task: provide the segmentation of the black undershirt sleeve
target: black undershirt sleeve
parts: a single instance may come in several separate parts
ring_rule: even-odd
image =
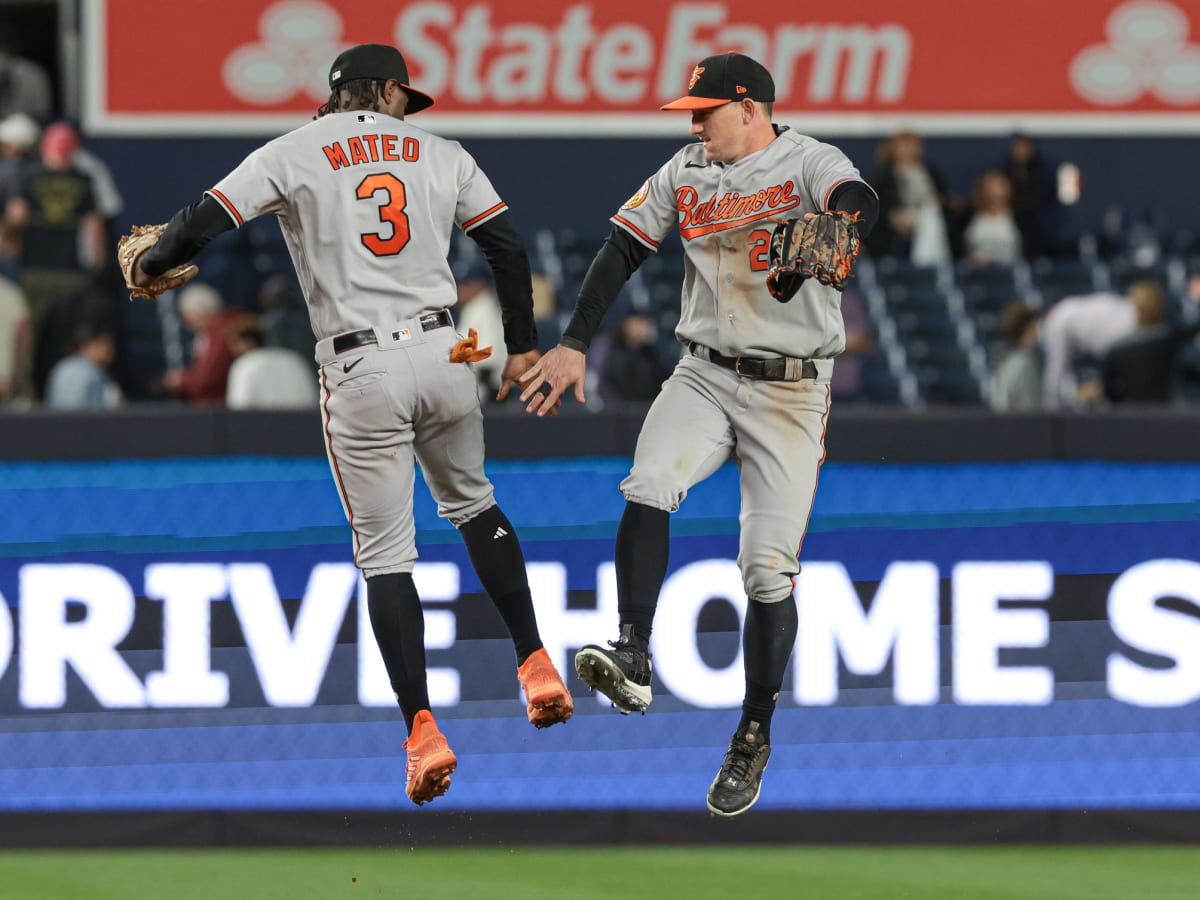
[[[201,200],[178,211],[168,224],[167,228],[154,246],[141,255],[139,263],[146,275],[156,276],[189,261],[212,239],[235,227],[235,223],[217,201],[206,194]]]
[[[858,211],[861,215],[856,223],[861,237],[869,235],[878,218],[879,210],[879,202],[874,192],[862,181],[848,181],[836,187],[831,195],[828,206],[828,210],[838,210],[852,213]]]
[[[510,355],[524,353],[537,348],[537,333],[534,321],[532,289],[529,260],[521,236],[514,226],[508,213],[504,212],[472,229],[468,234],[478,244],[488,261],[495,279],[497,295],[501,308],[506,348]]]
[[[623,229],[615,226],[592,262],[581,287],[575,310],[560,342],[565,346],[585,353],[606,314],[611,307],[623,286],[633,273],[653,252]]]

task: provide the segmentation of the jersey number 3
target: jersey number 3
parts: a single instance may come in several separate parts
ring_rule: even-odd
[[[368,175],[357,187],[356,197],[361,200],[374,200],[379,192],[383,192],[383,200],[378,210],[380,222],[391,225],[391,235],[386,237],[379,233],[366,232],[359,235],[363,245],[376,256],[394,256],[403,250],[410,240],[409,218],[404,211],[406,204],[406,191],[404,183],[390,173]]]

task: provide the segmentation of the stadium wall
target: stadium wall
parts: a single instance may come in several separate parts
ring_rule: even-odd
[[[673,521],[672,561],[656,631],[656,700],[651,716],[620,718],[583,693],[570,726],[534,736],[505,677],[512,653],[456,537],[422,488],[417,491],[418,583],[428,604],[432,696],[461,756],[454,790],[432,810],[412,811],[401,794],[400,732],[364,620],[344,519],[327,474],[315,414],[267,415],[146,407],[111,416],[3,416],[0,432],[0,834],[9,846],[116,845],[615,843],[949,841],[987,842],[1196,841],[1200,786],[1194,761],[1200,726],[1200,632],[1197,416],[1167,411],[1019,418],[935,411],[917,415],[838,409],[797,587],[802,633],[776,720],[776,750],[760,807],[732,828],[697,811],[741,695],[735,467],[727,466],[694,490]],[[493,412],[488,419],[492,480],[523,541],[547,646],[564,667],[574,646],[603,636],[615,614],[610,547],[622,503],[617,488],[641,416],[636,409],[621,415],[565,415],[549,422]]]

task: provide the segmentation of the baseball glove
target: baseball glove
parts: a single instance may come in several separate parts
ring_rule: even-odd
[[[117,249],[118,263],[130,293],[130,299],[154,299],[164,292],[181,286],[196,276],[199,267],[189,263],[179,265],[156,277],[146,286],[135,284],[135,266],[140,255],[155,245],[167,226],[163,224],[144,226],[133,226],[131,234],[120,237]]]
[[[851,270],[861,247],[856,223],[860,213],[849,214],[839,211],[830,211],[782,221],[775,226],[769,249],[769,270],[766,281],[769,292],[781,303],[789,301],[806,279],[810,278],[841,291],[852,274]]]

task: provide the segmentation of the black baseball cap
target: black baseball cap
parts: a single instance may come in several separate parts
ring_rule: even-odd
[[[732,51],[708,57],[700,61],[693,70],[687,95],[662,106],[663,110],[691,110],[713,108],[744,99],[749,99],[761,102],[775,102],[775,88],[773,80],[766,68],[750,57]]]
[[[409,98],[405,113],[414,113],[433,105],[434,99],[410,86],[407,64],[401,53],[393,46],[371,43],[358,45],[345,50],[334,61],[329,72],[329,86],[332,91],[348,81],[366,78],[381,81],[395,79],[405,91]]]

